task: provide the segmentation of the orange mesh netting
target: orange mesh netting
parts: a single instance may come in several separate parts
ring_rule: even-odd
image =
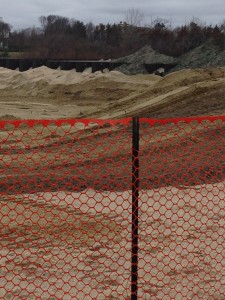
[[[134,144],[132,140],[134,129],[131,118],[116,120],[76,120],[0,121],[0,299],[132,299],[225,299],[225,208],[224,193],[225,171],[224,167],[225,149],[225,117],[194,118],[161,120],[139,119],[139,147],[134,158]],[[137,274],[131,274],[134,270],[134,246],[136,247],[138,259],[136,266]],[[138,225],[138,245],[134,245],[134,228]],[[136,194],[138,207],[134,207],[134,184],[137,190]],[[132,285],[138,284],[135,292],[130,289]],[[134,209],[137,213],[134,225]],[[138,282],[132,282],[135,275]]]

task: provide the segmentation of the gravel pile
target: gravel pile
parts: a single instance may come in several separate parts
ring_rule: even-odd
[[[167,73],[184,69],[197,69],[202,68],[221,67],[225,67],[225,51],[221,51],[221,49],[210,39],[201,45],[178,58],[176,58],[159,53],[152,49],[151,46],[146,46],[142,48],[133,54],[128,56],[119,58],[113,61],[118,62],[122,62],[125,63],[116,69],[125,74],[131,75],[140,74],[147,74],[148,72],[145,67],[145,64],[178,64]]]
[[[204,43],[196,48],[183,55],[178,58],[178,62],[175,68],[169,71],[171,72],[176,71],[184,69],[211,68],[212,67],[224,67],[225,65],[225,51],[221,51],[219,47],[211,40],[208,40],[208,41]]]
[[[114,62],[120,62],[125,63],[116,69],[117,70],[124,73],[125,74],[131,75],[140,74],[146,74],[148,73],[144,65],[145,64],[171,64],[176,63],[176,59],[173,57],[164,55],[159,53],[152,49],[152,47],[147,45],[139,50],[133,54],[125,57],[119,58],[114,60]]]

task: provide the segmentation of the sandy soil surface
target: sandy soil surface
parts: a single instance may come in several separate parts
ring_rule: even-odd
[[[98,72],[92,74],[89,69],[82,73],[76,73],[74,70],[70,71],[52,70],[45,67],[36,68],[22,73],[2,68],[0,68],[0,119],[29,119],[74,118],[90,117],[99,118],[118,118],[137,114],[143,116],[161,118],[179,116],[206,115],[215,115],[224,114],[225,110],[224,94],[225,82],[224,76],[225,72],[225,68],[190,70],[184,70],[172,73],[162,78],[155,75],[139,75],[129,76],[116,71],[102,73]]]
[[[127,191],[115,193],[109,192],[99,193],[93,190],[86,190],[85,193],[69,193],[65,192],[49,193],[27,194],[10,198],[10,205],[1,198],[1,247],[0,251],[1,261],[1,284],[5,286],[0,292],[4,299],[70,299],[129,299],[130,285],[131,214],[131,191]],[[211,299],[224,299],[225,289],[225,275],[223,267],[225,263],[224,250],[225,218],[224,205],[224,182],[217,185],[204,185],[183,189],[170,187],[140,192],[139,235],[139,299]],[[206,196],[210,193],[213,197],[213,201]],[[9,222],[7,215],[14,221]]]
[[[0,296],[6,299],[91,299],[129,299],[130,262],[131,204],[131,126],[100,127],[93,124],[86,128],[80,124],[73,128],[66,123],[58,129],[54,124],[44,128],[38,123],[31,129],[24,125],[14,128],[11,124],[0,130],[1,145],[0,152],[0,278]],[[225,299],[224,264],[224,182],[225,178],[224,161],[225,125],[219,121],[214,123],[167,125],[151,127],[147,124],[142,124],[140,161],[142,166],[142,174],[140,202],[140,299]],[[225,110],[224,93],[224,68],[197,70],[186,70],[172,73],[163,78],[153,75],[142,75],[128,76],[115,71],[91,74],[88,70],[81,74],[71,71],[52,70],[43,67],[22,73],[0,68],[0,119],[46,119],[91,117],[106,119],[135,115],[161,117],[223,114]]]
[[[0,136],[3,142],[1,146],[0,174],[0,216],[1,224],[0,231],[1,283],[0,294],[7,299],[101,299],[128,299],[130,291],[131,207],[131,126],[97,127],[73,127],[66,123],[59,128],[54,123],[45,128],[38,124],[31,128],[23,124],[15,129],[11,124],[0,130]],[[183,123],[151,126],[143,123],[141,127],[140,154],[141,174],[140,191],[140,239],[139,266],[140,270],[139,299],[177,299],[224,299],[224,224],[224,182],[225,178],[224,165],[224,123],[218,120],[212,123],[207,122],[188,124]]]

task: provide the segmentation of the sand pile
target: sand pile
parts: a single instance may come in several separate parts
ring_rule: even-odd
[[[47,118],[86,117],[95,115],[103,111],[108,112],[121,98],[129,96],[132,93],[150,86],[160,79],[158,76],[148,75],[144,78],[139,76],[134,80],[118,71],[90,73],[90,70],[86,70],[82,73],[75,72],[74,70],[68,71],[54,70],[43,66],[39,68],[29,70],[25,72],[14,71],[0,67],[0,89],[1,97],[0,99],[1,111],[0,115],[1,119],[10,119],[19,118],[28,119]]]
[[[44,66],[38,68],[29,70],[25,72],[22,72],[0,68],[0,88],[2,96],[6,94],[10,95],[10,94],[14,95],[15,94],[19,97],[33,97],[52,98],[52,94],[60,93],[61,98],[63,93],[70,94],[70,88],[78,85],[79,84],[83,84],[88,82],[106,78],[114,75],[112,74],[99,72],[93,73],[88,69],[81,73],[75,72],[74,70],[68,71],[57,70],[51,69]],[[119,73],[117,70],[117,76]]]
[[[118,118],[136,115],[157,118],[183,116],[225,114],[224,92],[225,86],[225,68],[191,69],[174,72],[163,77],[158,76],[151,74],[142,74],[130,76],[117,71],[113,71],[105,73],[100,72],[92,73],[88,70],[82,73],[77,73],[73,71],[52,70],[45,67],[35,69],[24,72],[14,71],[2,68],[0,68],[0,119],[23,119],[90,118]]]
[[[225,68],[217,68],[213,69],[207,68],[209,69],[186,69],[179,71],[171,73],[164,77],[159,83],[155,85],[155,88],[160,87],[164,92],[169,88],[170,90],[175,89],[181,87],[189,86],[194,84],[197,85],[197,84],[209,81],[218,80],[224,78],[225,74]]]
[[[93,74],[87,70],[82,73],[78,73],[73,70],[69,71],[66,71],[51,69],[45,66],[41,66],[41,67],[29,70],[25,72],[20,72],[15,70],[11,70],[3,68],[0,68],[0,77],[1,81],[0,85],[0,89],[2,89],[2,85],[9,86],[11,85],[14,89],[15,88],[22,85],[28,83],[36,83],[40,81],[43,81],[49,84],[70,84],[82,82],[82,81],[92,79],[102,75],[98,74]]]
[[[117,69],[125,74],[131,75],[136,74],[146,74],[148,73],[146,69],[145,68],[144,64],[169,64],[176,63],[176,59],[173,57],[164,55],[159,53],[154,50],[153,50],[151,46],[147,45],[139,50],[133,54],[125,57],[120,58],[115,60],[115,62],[120,62],[124,63],[123,65],[117,68]]]

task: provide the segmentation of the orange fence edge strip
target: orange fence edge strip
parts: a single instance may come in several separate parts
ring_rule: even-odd
[[[220,115],[216,116],[202,116],[184,117],[168,118],[162,119],[158,119],[144,118],[140,118],[140,122],[147,123],[151,125],[157,124],[161,124],[161,125],[165,124],[172,123],[176,124],[180,122],[190,123],[194,121],[196,121],[200,123],[203,121],[208,121],[213,122],[217,120],[220,120],[225,121],[225,116],[221,116]]]
[[[126,117],[128,118],[114,119],[103,119],[87,118],[75,119],[77,118],[71,119],[47,119],[25,120],[27,119],[21,120],[0,120],[0,128],[3,128],[7,124],[11,124],[17,127],[22,124],[26,124],[31,127],[38,123],[44,126],[48,126],[50,124],[55,124],[59,126],[65,123],[67,123],[71,125],[75,125],[77,123],[82,123],[87,126],[91,123],[94,123],[99,125],[103,125],[107,124],[114,125],[120,124],[127,125],[132,122],[132,117]],[[180,122],[191,123],[192,121],[196,121],[200,123],[203,121],[208,121],[212,122],[218,120],[225,121],[225,115],[223,116],[217,115],[219,116],[202,116],[184,117],[166,118],[162,119],[144,118],[140,118],[140,123],[147,123],[151,125],[157,124],[161,124],[161,125],[165,124],[172,123],[176,124]]]
[[[127,125],[131,122],[132,118],[130,117],[126,117],[128,118],[114,119],[95,119],[93,118],[79,119],[73,118],[75,119],[46,119],[40,120],[42,119],[30,120],[0,120],[0,128],[2,128],[7,124],[11,124],[15,126],[16,127],[20,126],[22,124],[26,124],[31,127],[38,123],[44,126],[48,126],[50,124],[55,124],[59,126],[65,123],[67,123],[71,125],[75,125],[77,123],[82,123],[85,125],[89,125],[90,123],[94,123],[100,125],[108,124],[112,125],[121,124]]]

